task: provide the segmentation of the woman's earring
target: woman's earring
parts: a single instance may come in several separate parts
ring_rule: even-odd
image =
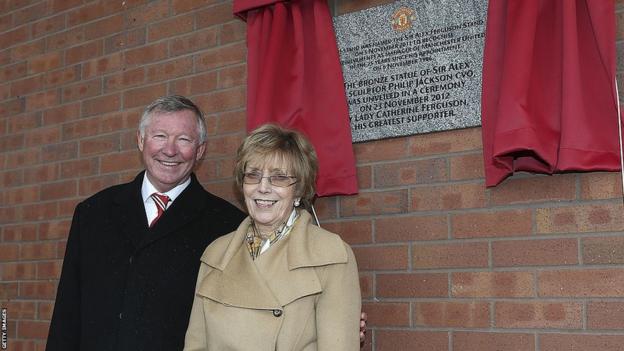
[[[300,200],[298,197],[296,200],[295,198],[293,205],[294,203],[294,207],[298,207],[300,204]]]

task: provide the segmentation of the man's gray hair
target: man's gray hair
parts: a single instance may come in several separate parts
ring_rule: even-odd
[[[203,113],[200,108],[189,99],[183,96],[177,95],[169,95],[171,96],[160,97],[145,108],[139,123],[139,132],[142,139],[145,135],[145,130],[151,121],[151,116],[155,113],[164,113],[188,110],[193,112],[197,120],[197,128],[200,144],[205,143],[207,136],[205,118]]]

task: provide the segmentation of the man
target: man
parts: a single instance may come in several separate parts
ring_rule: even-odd
[[[202,113],[190,100],[180,96],[169,96],[157,100],[146,108],[141,119],[137,139],[145,168],[132,182],[108,188],[81,202],[76,208],[71,227],[46,349],[47,351],[98,350],[181,350],[190,312],[200,257],[205,247],[217,237],[235,229],[244,217],[243,213],[227,202],[205,191],[192,172],[205,150],[206,131]],[[155,200],[150,196],[154,193],[167,195],[169,199]]]

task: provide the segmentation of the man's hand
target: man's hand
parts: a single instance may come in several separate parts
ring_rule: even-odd
[[[365,341],[367,329],[366,330],[367,322],[367,314],[364,312],[361,313],[360,328],[360,346],[363,347]]]

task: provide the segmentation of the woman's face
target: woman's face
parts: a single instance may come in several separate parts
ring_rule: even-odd
[[[262,178],[258,184],[247,184],[244,177],[243,186],[243,193],[246,206],[250,216],[255,222],[258,228],[262,234],[266,234],[278,228],[281,224],[287,220],[294,207],[293,203],[295,198],[295,184],[284,187],[275,186],[271,184],[268,178]],[[246,165],[245,172],[264,177],[275,176],[292,176],[286,162],[280,162],[274,159],[267,162],[257,162],[251,161]],[[296,180],[292,178],[292,183]]]

